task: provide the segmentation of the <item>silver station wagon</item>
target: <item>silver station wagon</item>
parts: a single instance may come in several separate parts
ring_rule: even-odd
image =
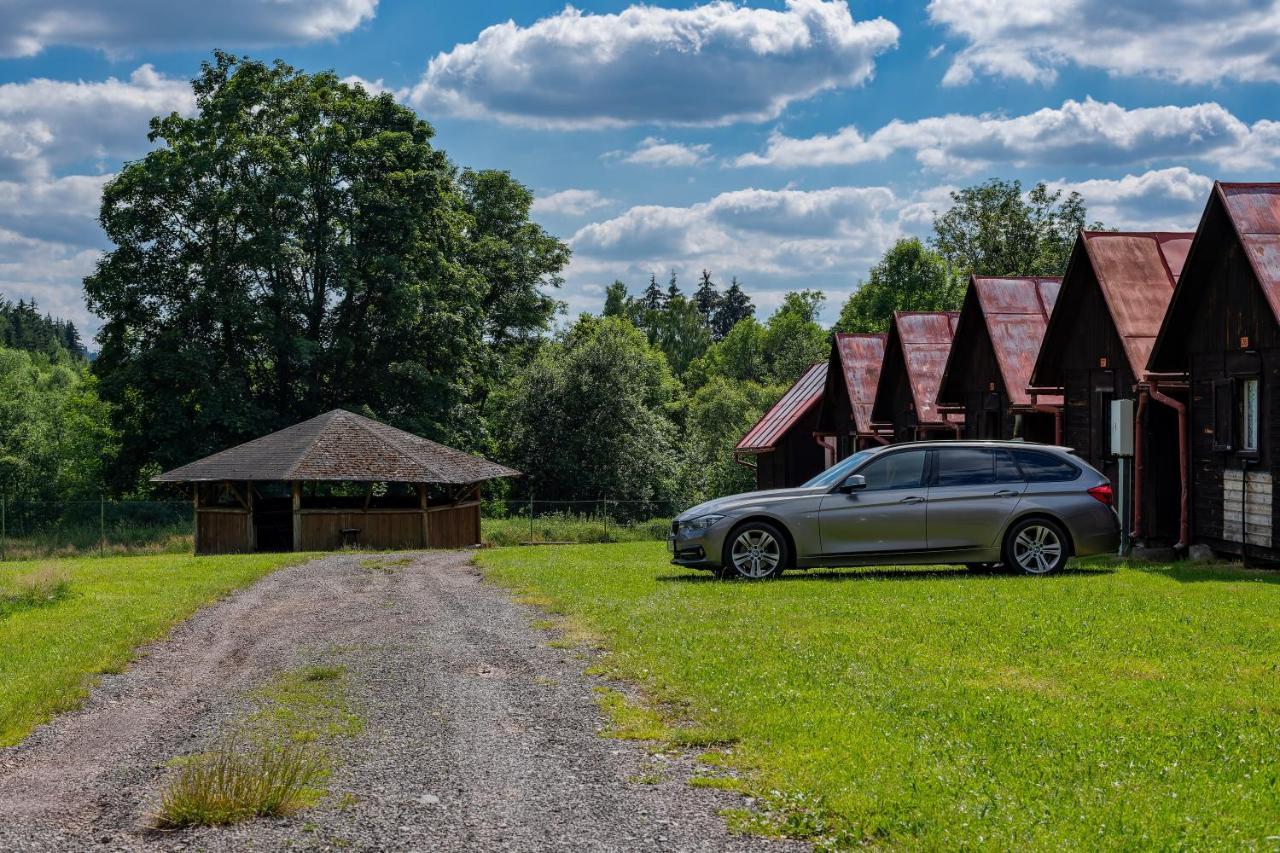
[[[769,579],[790,568],[902,564],[960,564],[976,567],[1005,566],[1040,576],[1059,570],[1069,558],[1115,551],[1119,543],[1119,524],[1108,479],[1064,448],[1019,442],[947,441],[898,444],[857,452],[799,487],[738,494],[706,502],[676,517],[667,542],[677,565],[711,570],[723,577]]]

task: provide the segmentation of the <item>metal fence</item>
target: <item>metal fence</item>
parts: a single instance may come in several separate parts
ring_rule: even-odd
[[[105,498],[58,502],[16,501],[0,498],[0,560],[17,560],[56,556],[83,556],[142,553],[189,553],[192,549],[193,508],[190,501],[118,501]],[[494,546],[563,543],[599,543],[664,539],[670,527],[670,519],[689,504],[671,502],[603,499],[589,500],[524,499],[486,500],[482,512],[482,539]]]

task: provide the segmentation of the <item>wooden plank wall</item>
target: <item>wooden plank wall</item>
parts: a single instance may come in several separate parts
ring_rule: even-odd
[[[1230,469],[1223,470],[1222,539],[1270,548],[1273,543],[1273,478],[1270,472],[1249,471],[1246,475],[1241,469]]]
[[[382,550],[413,549],[423,547],[422,512],[416,509],[350,510],[331,510],[309,509],[299,511],[297,515],[300,523],[300,549],[306,551],[326,551],[342,548],[342,529],[360,529],[357,542],[360,547]]]
[[[197,553],[204,554],[233,553],[246,553],[252,551],[252,514],[244,510],[202,508],[196,511],[197,525]]]
[[[427,510],[428,547],[437,548],[456,548],[480,544],[480,502],[474,501],[451,506],[432,507]]]

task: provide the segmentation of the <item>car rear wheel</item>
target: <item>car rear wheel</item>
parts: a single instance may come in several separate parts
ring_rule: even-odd
[[[787,565],[789,557],[787,540],[775,526],[764,522],[748,522],[734,531],[726,543],[721,577],[754,580],[770,579],[779,576]]]
[[[1004,548],[1005,564],[1032,575],[1046,575],[1060,570],[1069,557],[1068,540],[1063,528],[1056,522],[1043,518],[1030,518],[1015,523],[1006,535]]]

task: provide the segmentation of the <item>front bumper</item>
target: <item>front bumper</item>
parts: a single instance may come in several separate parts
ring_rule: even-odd
[[[701,529],[690,529],[680,527],[678,522],[673,522],[672,531],[667,536],[667,545],[673,564],[691,568],[708,569],[719,569],[724,537],[730,525],[728,519],[723,519],[710,527]]]

